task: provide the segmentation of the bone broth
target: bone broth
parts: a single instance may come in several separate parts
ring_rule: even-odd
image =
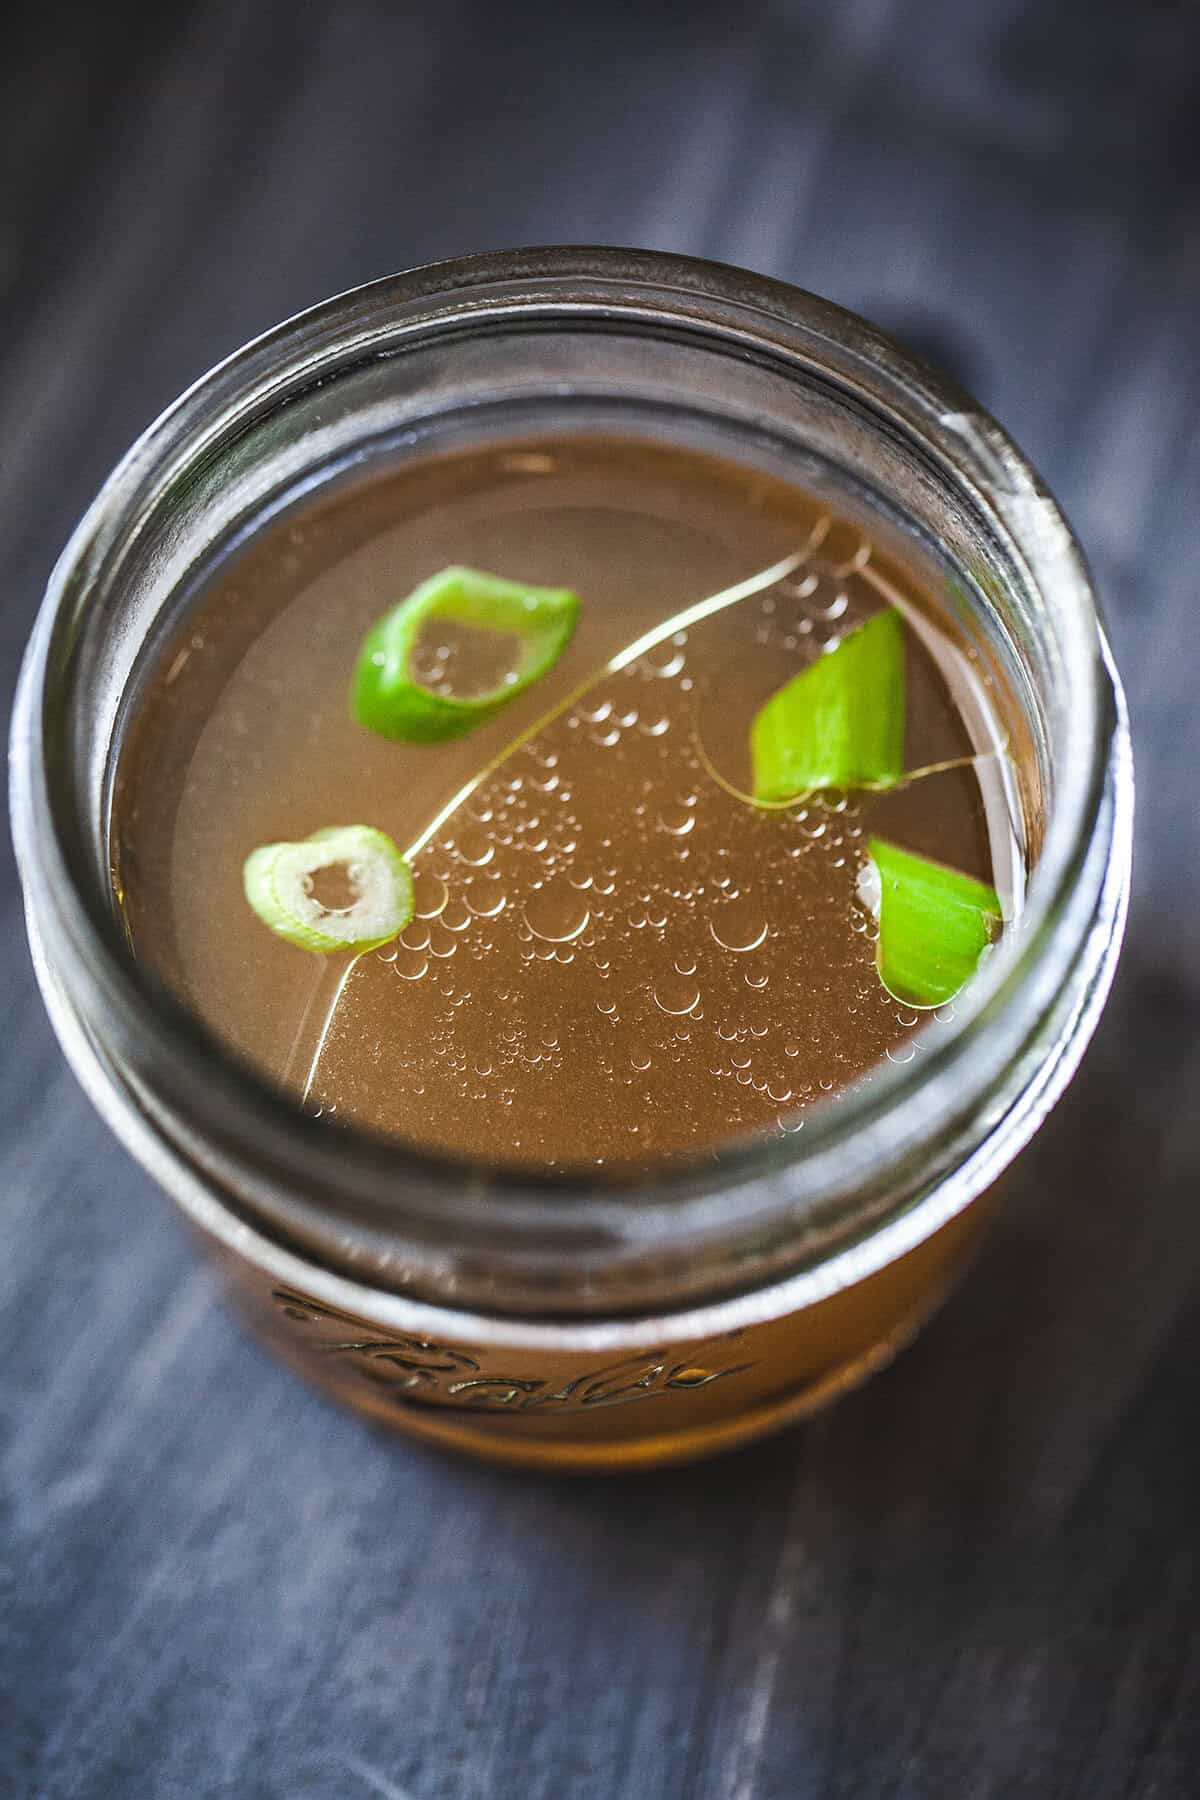
[[[1025,856],[1006,737],[1013,724],[934,558],[895,532],[765,471],[680,447],[582,434],[424,457],[295,504],[210,570],[179,633],[155,649],[132,699],[114,789],[111,842],[114,887],[132,950],[226,1042],[314,1111],[433,1151],[510,1166],[581,1174],[701,1158],[736,1137],[801,1131],[808,1111],[888,1063],[919,1055],[952,1025],[955,996],[1020,905]]]

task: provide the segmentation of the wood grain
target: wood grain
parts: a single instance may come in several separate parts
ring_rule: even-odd
[[[4,1557],[0,1606],[0,1791],[14,1796],[269,1800],[773,1800],[1017,1796],[1152,1800],[1195,1793],[1200,1765],[1200,1454],[1195,1383],[1200,1349],[1200,966],[1195,597],[1200,459],[1200,26],[1194,5],[868,0],[579,6],[238,4],[65,6],[52,0],[0,25],[0,527],[5,573],[0,640],[6,694],[44,577],[74,518],[135,430],[215,357],[286,312],[392,267],[504,242],[643,242],[746,262],[856,305],[961,366],[1063,496],[1094,559],[1136,713],[1141,784],[1138,894],[1129,954],[1102,1034],[1070,1096],[1011,1178],[1009,1204],[969,1282],[896,1369],[807,1429],[710,1468],[615,1483],[538,1481],[459,1464],[385,1438],[306,1392],[241,1336],[167,1206],[91,1115],[55,1050],[27,969],[10,849],[0,851],[3,1137],[0,1153]]]

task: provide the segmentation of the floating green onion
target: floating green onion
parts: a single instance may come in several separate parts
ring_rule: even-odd
[[[301,842],[268,844],[253,851],[243,866],[245,896],[261,920],[280,936],[298,947],[324,954],[350,950],[360,952],[386,944],[403,930],[413,916],[413,885],[410,867],[392,840],[383,832],[359,825],[321,829]],[[314,894],[314,878],[325,870],[344,869],[353,897],[348,905],[334,908],[323,905]]]
[[[897,1000],[917,1008],[936,1007],[953,999],[975,972],[1001,923],[1001,906],[995,890],[987,884],[873,836],[868,843],[869,861],[859,875],[859,895],[878,919],[876,962],[882,983]]]
[[[452,566],[429,578],[371,628],[362,645],[354,675],[351,704],[357,722],[388,739],[437,743],[458,737],[487,720],[549,671],[567,646],[576,625],[580,602],[571,590],[530,586],[469,568]],[[446,620],[495,634],[516,635],[521,645],[516,667],[501,684],[471,698],[439,694],[419,682],[412,671],[412,656],[423,627],[432,619]]]
[[[873,616],[776,692],[759,710],[751,727],[754,796],[759,801],[782,802],[825,788],[893,787],[903,776],[905,721],[904,636],[900,615],[890,608]]]

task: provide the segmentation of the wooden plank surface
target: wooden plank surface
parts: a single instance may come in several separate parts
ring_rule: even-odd
[[[813,1425],[722,1464],[623,1482],[548,1482],[470,1467],[387,1439],[304,1391],[239,1332],[168,1207],[90,1113],[55,1050],[28,972],[9,846],[1,849],[0,1429],[4,1430],[0,1664],[0,1792],[17,1796],[269,1800],[825,1800],[832,1796],[1047,1796],[1156,1800],[1200,1790],[1200,1408],[1200,934],[1196,596],[1200,478],[1200,16],[1193,4],[961,0],[503,5],[63,4],[50,0],[0,24],[0,680],[7,696],[42,582],[74,518],[134,431],[221,352],[323,294],[414,261],[511,242],[639,242],[743,261],[863,309],[953,362],[1014,431],[1064,499],[1094,560],[1136,713],[1141,787],[1137,904],[1118,994],[1077,1085],[1010,1181],[1010,1203],[968,1283],[896,1369]]]

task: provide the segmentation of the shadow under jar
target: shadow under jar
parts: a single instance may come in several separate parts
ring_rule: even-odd
[[[1123,704],[1080,555],[1062,516],[1010,441],[974,403],[863,322],[809,295],[730,268],[645,253],[587,249],[494,254],[408,273],[344,295],[272,331],[211,372],[150,428],[107,483],[57,567],[25,661],[12,735],[13,816],[35,967],[53,1023],[72,1066],[104,1118],[197,1226],[255,1326],[285,1359],[345,1401],[410,1434],[514,1464],[614,1470],[703,1456],[798,1419],[887,1361],[943,1297],[988,1218],[990,1188],[1064,1089],[1096,1024],[1118,952],[1129,879],[1132,776]],[[927,627],[991,697],[970,732],[1001,726],[1004,781],[980,787],[1007,926],[949,1018],[931,1019],[832,1099],[696,1146],[664,1144],[663,1155],[571,1158],[571,1136],[540,1160],[458,1136],[455,1109],[412,1109],[409,1131],[317,1118],[301,1084],[232,1027],[138,919],[139,868],[121,834],[132,770],[163,813],[155,841],[178,834],[168,745],[157,784],[144,741],[147,710],[217,593],[253,644],[258,606],[287,602],[287,533],[316,518],[360,517],[359,497],[418,491],[424,473],[506,456],[533,482],[556,464],[555,444],[595,488],[597,447],[627,445],[626,468],[657,457],[762,492],[764,566],[790,542],[785,493],[795,493],[797,535],[831,567],[861,572],[870,542],[886,589],[915,569]],[[732,524],[714,554],[715,590],[754,572]],[[617,613],[595,608],[598,665],[618,647]],[[467,767],[449,759],[437,777],[452,796]]]

